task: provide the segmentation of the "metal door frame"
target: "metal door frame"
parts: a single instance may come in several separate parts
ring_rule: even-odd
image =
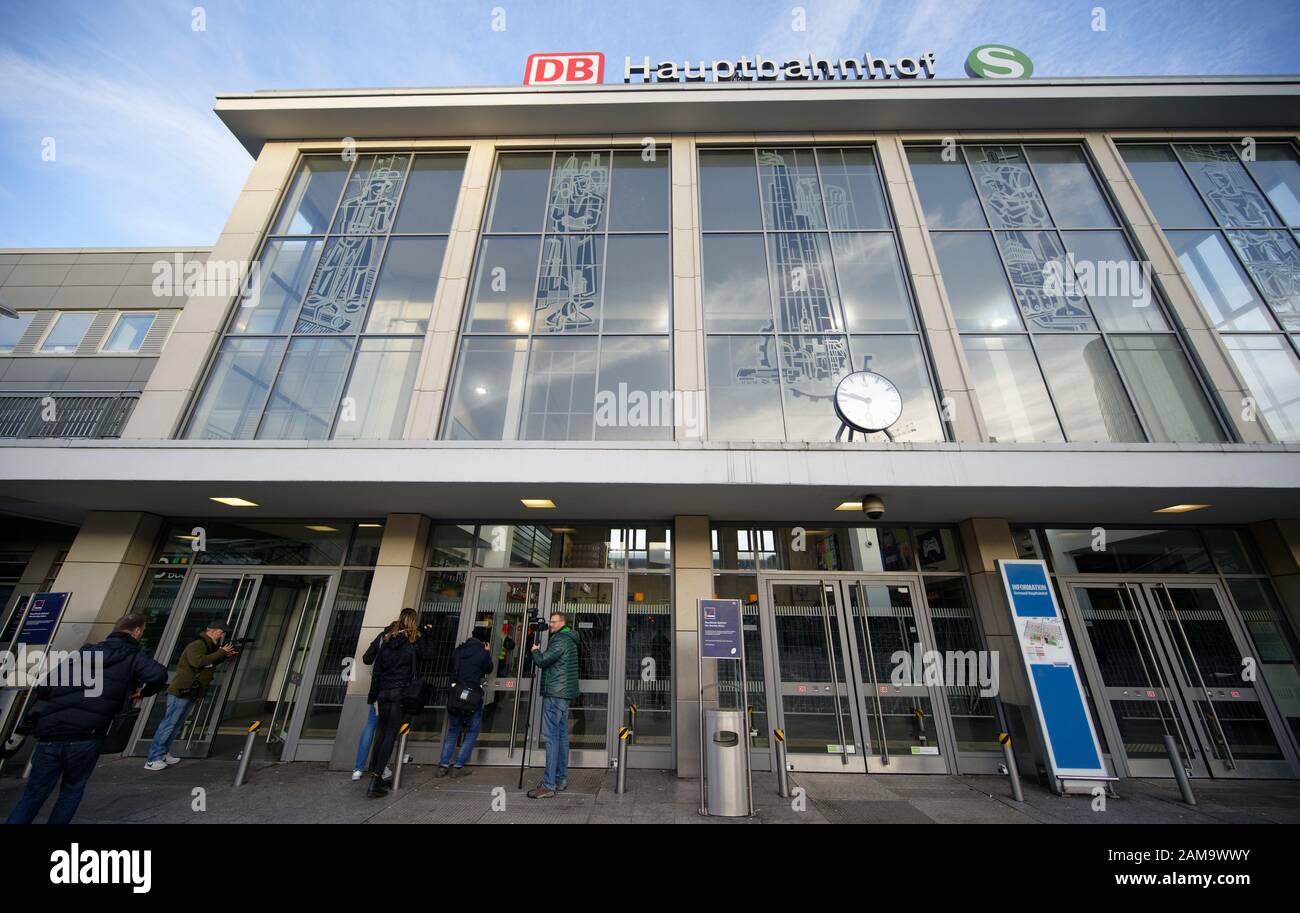
[[[471,635],[478,612],[479,594],[483,583],[497,581],[536,581],[540,583],[537,609],[545,619],[552,612],[551,591],[555,582],[590,582],[611,584],[610,664],[607,696],[605,745],[603,749],[570,749],[569,765],[576,768],[608,768],[613,764],[615,736],[623,715],[626,631],[626,575],[624,571],[601,569],[476,569],[468,573],[456,639],[458,645]],[[493,766],[514,766],[521,762],[519,751],[527,747],[521,742],[504,748],[475,746],[471,764]],[[541,719],[541,700],[530,701],[528,720],[516,723],[521,736],[526,721],[532,748],[530,766],[540,766],[539,761],[544,762],[544,747],[540,742]],[[447,734],[447,723],[445,719],[436,748],[440,751]],[[543,633],[541,642],[544,648],[549,636]],[[521,642],[520,662],[523,657]]]

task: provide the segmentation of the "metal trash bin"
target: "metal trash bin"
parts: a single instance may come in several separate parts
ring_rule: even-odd
[[[744,712],[739,710],[707,710],[705,717],[705,749],[707,756],[707,800],[706,811],[709,816],[734,817],[745,817],[749,815],[748,760]]]

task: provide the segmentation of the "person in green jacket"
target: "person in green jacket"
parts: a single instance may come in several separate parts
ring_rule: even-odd
[[[193,707],[203,696],[214,675],[214,667],[230,658],[236,651],[232,645],[223,643],[226,625],[218,619],[207,626],[200,636],[187,645],[178,662],[176,674],[167,690],[166,710],[152,740],[145,770],[161,771],[179,762],[179,758],[172,756],[169,749]]]
[[[565,612],[555,611],[549,617],[549,640],[544,652],[536,643],[532,647],[532,660],[541,669],[542,719],[543,735],[546,745],[546,765],[542,784],[527,793],[528,798],[550,798],[567,788],[569,737],[569,706],[579,696],[579,643],[577,635],[569,626]]]

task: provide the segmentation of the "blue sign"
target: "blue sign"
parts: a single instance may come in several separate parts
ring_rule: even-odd
[[[32,646],[49,645],[70,594],[66,593],[38,593],[30,595],[28,610],[16,643]]]
[[[704,599],[699,601],[699,620],[700,652],[701,658],[728,659],[742,659],[741,610],[739,600]]]
[[[1039,723],[1047,750],[1048,761],[1053,777],[1075,779],[1108,778],[1099,743],[1088,712],[1082,683],[1045,562],[1040,560],[999,560],[998,564],[1027,672]]]

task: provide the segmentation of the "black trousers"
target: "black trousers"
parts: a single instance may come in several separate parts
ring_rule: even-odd
[[[370,771],[382,778],[385,767],[391,756],[401,723],[402,711],[402,692],[398,690],[382,691],[377,695],[378,715]]]

